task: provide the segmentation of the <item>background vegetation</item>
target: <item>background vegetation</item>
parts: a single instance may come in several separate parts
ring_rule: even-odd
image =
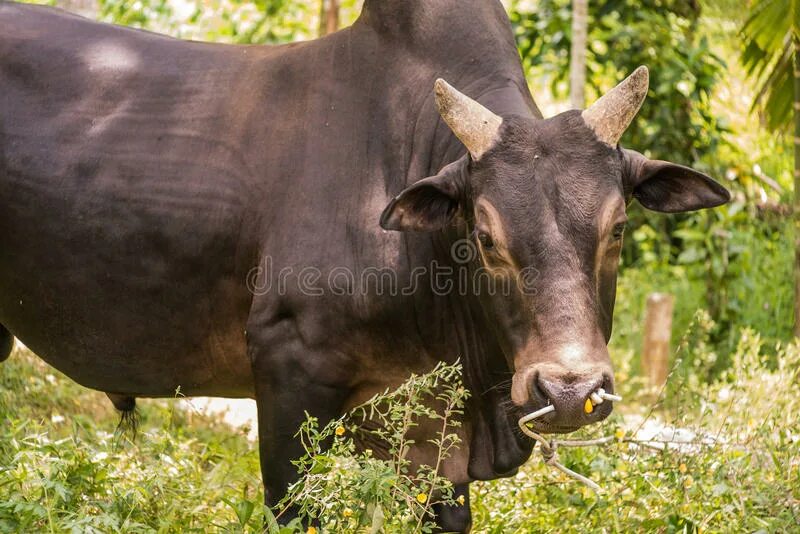
[[[612,349],[625,402],[604,427],[589,431],[616,434],[619,439],[609,447],[568,450],[561,455],[565,464],[599,481],[606,491],[599,497],[558,475],[534,458],[516,478],[473,485],[471,498],[478,532],[591,531],[797,531],[800,527],[800,428],[798,413],[800,350],[793,343],[793,159],[791,107],[791,61],[800,20],[799,2],[716,0],[611,0],[587,3],[586,96],[589,102],[642,63],[651,67],[650,98],[622,143],[656,157],[695,166],[724,182],[734,193],[734,202],[714,211],[667,217],[632,207],[624,249]],[[272,515],[263,506],[256,448],[244,435],[213,418],[163,402],[143,402],[141,433],[134,443],[113,434],[118,418],[105,398],[72,384],[21,349],[0,370],[0,531],[104,532],[259,531]],[[431,476],[402,478],[400,456],[387,463],[352,453],[348,423],[339,421],[324,429],[307,427],[312,436],[329,436],[342,423],[349,433],[336,437],[331,451],[312,445],[302,467],[309,476],[294,496],[333,530],[400,531],[419,521],[438,487],[448,500],[446,483]],[[151,29],[186,38],[243,43],[277,43],[315,37],[326,14],[318,1],[284,0],[75,0],[66,6],[102,20]],[[571,0],[507,0],[507,7],[534,96],[548,115],[567,107],[572,26]],[[644,302],[652,291],[671,292],[676,299],[673,339],[676,356],[669,382],[662,392],[649,391],[638,372]],[[640,439],[649,427],[690,442],[656,451],[625,439]],[[325,2],[325,9],[335,9],[343,26],[358,16],[358,1]],[[458,389],[446,371],[438,378]],[[405,497],[390,489],[400,485]]]

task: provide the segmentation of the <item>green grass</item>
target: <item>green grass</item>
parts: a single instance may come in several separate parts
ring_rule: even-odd
[[[758,337],[746,331],[724,379],[708,385],[689,380],[672,384],[665,390],[673,397],[656,405],[651,416],[719,439],[714,445],[699,446],[690,452],[670,450],[659,452],[623,440],[608,448],[561,449],[565,465],[590,476],[605,489],[600,497],[546,468],[540,461],[531,461],[516,478],[477,485],[473,496],[477,523],[481,532],[737,532],[788,532],[800,530],[800,387],[799,382],[800,352],[796,346],[779,350],[774,366],[768,365]],[[647,415],[654,403],[651,393],[637,393],[634,386],[624,387],[626,401],[605,426],[584,435],[615,432],[625,419],[632,421],[635,414]],[[623,436],[632,436],[630,428]]]
[[[241,531],[243,522],[256,531],[264,522],[255,515],[239,518],[236,511],[259,508],[262,496],[257,450],[242,434],[216,420],[175,409],[174,401],[141,401],[139,434],[133,443],[115,433],[119,417],[104,395],[82,388],[25,351],[18,350],[0,368],[0,496],[0,532],[122,532]]]
[[[608,447],[559,451],[564,464],[596,480],[605,490],[600,498],[544,465],[536,454],[515,478],[471,485],[476,532],[628,532],[632,531],[691,532],[701,529],[710,532],[787,532],[800,530],[800,379],[800,351],[796,346],[780,347],[766,358],[757,335],[746,331],[728,371],[711,385],[682,378],[667,389],[669,400],[655,407],[652,417],[702,431],[725,441],[700,447],[688,454],[672,451],[656,452],[621,440]],[[113,436],[119,418],[103,395],[79,387],[26,352],[17,350],[0,370],[0,532],[259,532],[265,524],[256,446],[246,440],[243,430],[231,429],[217,419],[177,410],[172,401],[142,401],[140,432],[134,443]],[[620,432],[624,421],[649,413],[654,395],[637,391],[636,380],[622,385],[626,399],[609,422],[582,435]],[[351,486],[365,476],[363,468],[336,474]],[[703,350],[702,331],[681,353]],[[371,505],[368,491],[361,501],[346,504],[356,512]]]

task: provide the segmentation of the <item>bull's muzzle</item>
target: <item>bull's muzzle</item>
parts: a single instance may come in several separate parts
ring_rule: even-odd
[[[585,425],[601,421],[612,412],[612,402],[604,402],[610,395],[613,400],[613,380],[610,367],[602,364],[583,367],[580,371],[568,369],[558,364],[546,363],[535,366],[526,373],[522,379],[525,385],[523,402],[518,402],[528,414],[548,406],[553,408],[536,419],[533,423],[536,429],[542,432],[559,433],[571,432]]]

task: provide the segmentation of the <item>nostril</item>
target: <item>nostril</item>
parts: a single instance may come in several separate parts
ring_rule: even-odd
[[[549,403],[550,397],[547,393],[547,391],[542,382],[540,373],[538,371],[533,374],[529,384],[529,388],[530,401],[537,405],[544,405]]]

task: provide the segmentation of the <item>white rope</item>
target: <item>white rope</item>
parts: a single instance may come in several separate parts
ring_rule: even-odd
[[[542,456],[545,463],[555,468],[592,489],[595,493],[599,494],[602,488],[592,480],[566,467],[558,461],[557,450],[559,446],[570,447],[580,447],[605,445],[615,440],[615,436],[606,436],[601,438],[586,440],[548,440],[543,436],[534,431],[527,426],[528,423],[542,416],[555,411],[555,406],[549,405],[519,418],[518,424],[522,432],[535,440],[539,443]],[[622,397],[608,393],[601,388],[589,395],[593,406],[601,404],[605,400],[616,402],[620,402]]]

